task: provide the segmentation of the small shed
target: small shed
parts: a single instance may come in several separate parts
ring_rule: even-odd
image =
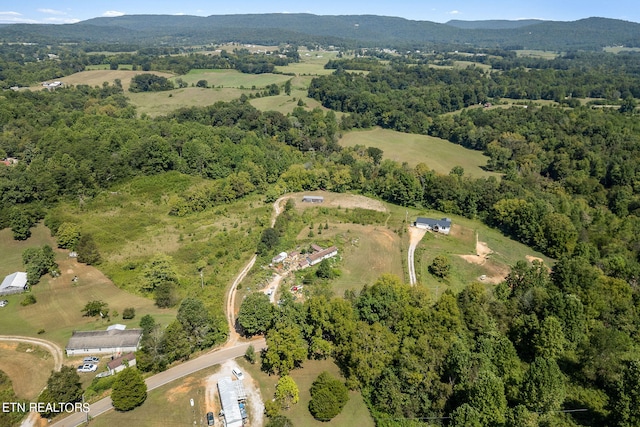
[[[272,263],[275,264],[277,264],[285,260],[287,257],[288,256],[286,252],[282,252],[272,259]]]
[[[324,199],[324,197],[320,196],[314,196],[306,195],[302,197],[302,202],[313,203],[323,203]]]
[[[20,293],[25,291],[27,287],[27,272],[16,272],[6,276],[0,285],[0,295],[8,295],[13,294]]]

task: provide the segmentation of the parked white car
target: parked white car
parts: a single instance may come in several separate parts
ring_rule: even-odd
[[[93,372],[97,370],[98,365],[96,364],[83,364],[85,365],[80,365],[77,370],[79,372]]]
[[[235,377],[239,380],[242,381],[244,377],[244,374],[238,369],[233,369],[232,372]]]
[[[0,300],[0,307],[4,307],[8,304],[8,300]]]

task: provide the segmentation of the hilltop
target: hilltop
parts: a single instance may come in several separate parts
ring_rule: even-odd
[[[212,15],[207,17],[163,15],[130,15],[94,18],[74,24],[59,25],[41,24],[16,24],[0,26],[0,41],[7,42],[49,43],[53,41],[84,43],[141,44],[183,45],[233,41],[244,43],[278,44],[282,43],[305,44],[320,44],[352,47],[357,46],[380,46],[400,48],[423,48],[435,45],[466,46],[470,45],[484,48],[539,49],[561,51],[581,49],[598,50],[606,46],[623,45],[629,47],[640,47],[640,24],[626,21],[602,18],[589,18],[570,22],[530,20],[512,21],[493,20],[487,21],[450,21],[444,24],[427,21],[418,21],[395,17],[367,15],[322,16],[310,14],[273,14]]]

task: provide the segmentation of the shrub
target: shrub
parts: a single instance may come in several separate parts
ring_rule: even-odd
[[[338,379],[333,377],[326,371],[321,373],[311,386],[310,392],[312,397],[309,403],[309,410],[316,419],[322,421],[328,421],[332,419],[341,412],[348,400],[348,391],[345,385]]]
[[[131,307],[130,307],[123,309],[122,318],[125,319],[133,319],[135,316],[135,308]]]
[[[31,305],[36,303],[37,301],[34,295],[32,294],[27,294],[20,304],[23,306],[26,306]]]
[[[139,371],[133,368],[126,368],[119,373],[113,383],[111,396],[114,408],[119,411],[128,411],[140,405],[146,400],[147,394],[147,387]]]

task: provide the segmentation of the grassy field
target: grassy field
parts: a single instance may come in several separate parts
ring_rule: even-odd
[[[133,76],[149,72],[142,71],[98,69],[79,72],[60,79],[65,85],[79,85],[83,84],[91,86],[102,86],[103,82],[107,82],[113,84],[116,79],[120,79],[126,93],[128,89]],[[171,73],[157,72],[154,71],[150,73],[169,78],[173,76]]]
[[[522,57],[532,57],[546,59],[550,59],[548,60],[555,59],[559,55],[558,52],[538,50],[516,50],[517,56]]]
[[[320,361],[308,361],[304,362],[303,367],[292,371],[290,374],[298,386],[300,399],[298,403],[282,413],[291,420],[293,425],[297,427],[317,427],[321,426],[342,427],[350,427],[356,425],[360,427],[374,427],[374,422],[368,411],[361,394],[357,392],[350,392],[348,402],[340,414],[329,422],[321,422],[314,419],[308,411],[308,404],[310,400],[309,390],[312,383],[322,371],[327,371],[337,377],[342,378],[339,369],[333,362],[328,360]],[[273,375],[268,375],[260,370],[259,364],[251,365],[245,361],[238,359],[238,361],[253,378],[258,381],[263,400],[273,398],[278,377]]]
[[[318,238],[331,239],[341,248],[340,257],[341,261],[337,265],[342,275],[329,283],[336,296],[342,296],[346,290],[360,291],[365,284],[372,285],[383,273],[391,273],[403,278],[403,268],[401,248],[401,237],[384,226],[349,224],[337,224],[329,223],[329,229],[324,231]],[[300,233],[300,241],[311,241],[306,237],[309,230],[306,226]]]
[[[214,373],[220,368],[216,365],[198,372],[149,392],[146,401],[139,407],[129,412],[122,412],[110,411],[92,420],[90,424],[93,427],[127,426],[148,427],[194,425],[201,426],[206,425],[205,415],[211,409],[206,406],[206,378]],[[190,399],[194,399],[194,407],[190,406]]]
[[[479,151],[471,150],[439,138],[422,135],[404,133],[378,128],[371,130],[346,132],[339,142],[343,146],[350,146],[361,145],[377,147],[384,151],[384,158],[407,163],[411,166],[415,166],[419,163],[424,163],[439,173],[448,174],[454,166],[463,166],[466,175],[476,177],[500,176],[498,174],[481,169],[486,163],[488,158]]]
[[[236,70],[206,69],[194,69],[185,75],[177,76],[190,85],[195,84],[200,80],[206,80],[211,87],[236,88],[241,88],[250,89],[254,86],[258,89],[262,89],[274,83],[280,85],[291,78],[291,76],[267,73],[263,74],[252,74],[242,73]]]
[[[554,261],[522,244],[502,235],[500,231],[492,229],[477,221],[460,217],[452,216],[453,225],[451,234],[447,236],[441,234],[427,233],[418,246],[416,253],[416,271],[419,283],[429,289],[435,297],[441,295],[444,290],[451,289],[457,292],[473,281],[484,282],[488,284],[497,282],[499,278],[506,276],[511,268],[517,261],[526,260],[527,256],[539,258],[550,268]],[[445,280],[439,280],[428,272],[428,267],[437,255],[446,255],[451,262],[451,275]],[[476,234],[479,242],[484,242],[491,252],[485,259],[478,263],[468,262],[459,255],[476,255]],[[420,212],[423,217],[441,218],[444,214],[434,211]],[[482,275],[486,276],[486,280],[479,280]]]
[[[5,372],[12,381],[13,388],[18,398],[34,401],[46,385],[51,371],[54,367],[54,362],[51,354],[45,350],[37,346],[33,346],[20,343],[2,342],[0,345],[0,370]]]
[[[146,114],[151,117],[165,115],[180,108],[191,107],[202,107],[207,106],[219,101],[223,101],[227,102],[238,98],[243,94],[249,95],[250,91],[234,88],[205,88],[189,87],[170,91],[158,92],[125,93],[130,100],[131,104],[135,106],[138,114]]]

